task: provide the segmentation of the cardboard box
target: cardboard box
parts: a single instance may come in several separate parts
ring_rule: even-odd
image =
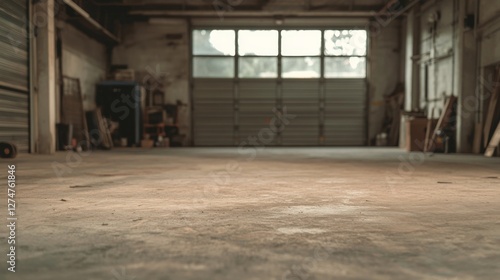
[[[141,147],[146,148],[152,148],[154,145],[154,141],[150,139],[143,139],[145,140],[141,140]]]
[[[134,81],[135,79],[135,71],[132,69],[123,69],[121,70],[117,70],[114,74],[114,80],[121,81]]]
[[[428,118],[414,118],[412,119],[406,120],[406,149],[408,152],[413,151],[423,151],[424,149],[426,132],[427,130],[427,126]],[[438,121],[437,119],[433,119],[431,124],[431,128],[430,135],[434,132],[434,129]]]

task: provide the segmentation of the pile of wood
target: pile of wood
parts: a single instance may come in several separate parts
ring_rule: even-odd
[[[497,149],[499,148],[500,140],[500,73],[500,69],[497,69],[497,73],[496,78],[494,82],[495,85],[492,92],[489,101],[488,106],[484,120],[484,126],[482,123],[476,124],[474,143],[474,152],[479,152],[481,149],[481,144],[483,144],[485,148],[485,156],[492,157]]]
[[[445,99],[445,103],[444,108],[432,133],[431,134],[432,126],[433,115],[431,112],[431,116],[428,120],[425,139],[424,144],[424,152],[430,152],[435,145],[436,139],[445,128],[449,125],[452,115],[454,108],[457,103],[457,98],[454,96],[450,96]]]
[[[109,120],[103,117],[100,107],[96,109],[88,112],[87,111],[86,115],[89,128],[89,132],[91,136],[91,143],[94,148],[99,148],[107,150],[112,149],[114,146],[113,142],[112,135],[113,130]]]

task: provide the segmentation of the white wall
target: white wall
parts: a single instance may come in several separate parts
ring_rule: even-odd
[[[413,11],[408,18],[408,30],[410,30],[411,22],[420,24],[420,68],[419,89],[417,93],[412,92],[411,97],[415,98],[415,94],[420,94],[420,109],[427,109],[427,116],[434,110],[434,118],[438,117],[443,110],[444,96],[454,95],[458,97],[457,132],[457,146],[458,152],[467,153],[472,151],[475,124],[479,121],[476,117],[478,108],[477,104],[481,103],[476,95],[478,84],[477,69],[500,62],[500,47],[498,43],[500,39],[500,2],[484,0],[438,0],[428,2],[421,7],[420,18],[411,18]],[[464,21],[467,15],[475,14],[477,1],[479,1],[479,22],[477,39],[474,30],[465,28]],[[430,30],[429,19],[437,13],[441,13],[434,36]],[[415,38],[415,36],[406,41],[407,49]],[[408,65],[406,66],[407,85],[409,81]],[[426,87],[428,91],[428,100],[424,99]],[[428,80],[425,79],[425,70],[427,64]],[[478,53],[476,39],[480,47],[480,57]],[[408,56],[405,62],[410,63]]]
[[[91,110],[95,108],[95,87],[96,83],[105,79],[106,75],[108,57],[107,57],[105,45],[91,38],[78,29],[69,24],[63,24],[61,33],[63,49],[62,54],[63,66],[63,75],[75,78],[79,78],[84,101],[84,106],[85,110]]]
[[[421,56],[425,59],[432,59],[428,65],[428,78],[427,85],[429,102],[425,103],[425,87],[426,83],[424,74],[425,64],[421,63],[420,74],[420,90],[421,94],[420,103],[422,109],[428,106],[429,110],[435,108],[434,118],[437,118],[443,108],[445,96],[458,95],[454,90],[454,76],[456,68],[454,66],[454,25],[453,21],[454,13],[454,0],[438,1],[431,7],[422,11],[420,21],[421,26],[420,49]],[[428,19],[438,12],[440,13],[440,18],[438,22],[434,37],[430,31]]]

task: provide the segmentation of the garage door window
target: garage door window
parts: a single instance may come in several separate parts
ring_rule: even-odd
[[[318,78],[321,76],[321,72],[320,57],[282,57],[282,78]]]
[[[278,70],[277,69],[277,57],[239,57],[239,78],[276,78]]]
[[[324,46],[325,62],[325,78],[362,78],[366,77],[366,62],[367,34],[365,30],[325,30],[324,33],[325,48]]]
[[[234,78],[235,37],[235,30],[193,30],[193,76],[196,77],[219,78]]]
[[[198,29],[193,31],[193,78],[276,78],[280,77],[289,79],[298,78],[366,78],[366,64],[367,34],[365,30],[257,30],[250,29],[242,30],[216,30]]]
[[[321,30],[282,30],[281,33],[281,38],[282,42],[281,49],[281,54],[284,56],[319,56],[321,53]]]
[[[238,33],[238,46],[237,44],[239,58],[238,59],[238,77],[243,78],[276,78],[278,75],[278,60],[276,56],[278,55],[278,30],[239,30]]]

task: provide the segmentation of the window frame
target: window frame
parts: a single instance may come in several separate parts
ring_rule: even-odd
[[[352,27],[353,26],[316,28],[310,27],[293,27],[292,26],[279,28],[267,27],[223,28],[219,27],[214,28],[206,27],[199,27],[191,29],[191,37],[195,30],[230,30],[235,32],[234,43],[235,55],[194,55],[194,41],[191,42],[191,69],[193,66],[195,57],[212,57],[216,58],[221,57],[229,58],[232,57],[234,61],[233,77],[195,77],[192,69],[191,76],[194,79],[280,79],[285,79],[289,80],[298,79],[307,79],[311,80],[318,79],[325,79],[329,80],[336,79],[366,79],[368,75],[369,33],[366,28]],[[336,30],[342,31],[345,30],[357,30],[366,32],[366,48],[365,55],[336,55],[326,54],[326,48],[325,31]],[[268,31],[278,31],[278,55],[239,55],[239,31],[243,30]],[[291,30],[309,30],[320,31],[321,40],[320,51],[320,55],[282,55],[282,31],[288,31]],[[325,60],[329,57],[347,58],[354,57],[365,58],[364,67],[365,69],[363,77],[325,77]],[[283,71],[282,72],[282,58],[307,58],[305,57],[319,58],[320,62],[320,70],[319,77],[282,77]],[[277,70],[276,77],[240,77],[239,70],[240,58],[277,58]]]
[[[330,28],[322,30],[322,62],[323,66],[322,73],[322,78],[327,79],[366,79],[368,74],[368,54],[369,42],[368,38],[369,34],[368,30],[359,28],[350,28],[340,27],[338,28]],[[365,55],[334,55],[326,54],[326,48],[325,31],[334,31],[336,30],[341,31],[347,30],[348,31],[364,31],[366,35],[365,50]],[[326,77],[326,67],[324,67],[326,58],[351,58],[353,57],[364,58],[365,62],[364,63],[364,77]]]

